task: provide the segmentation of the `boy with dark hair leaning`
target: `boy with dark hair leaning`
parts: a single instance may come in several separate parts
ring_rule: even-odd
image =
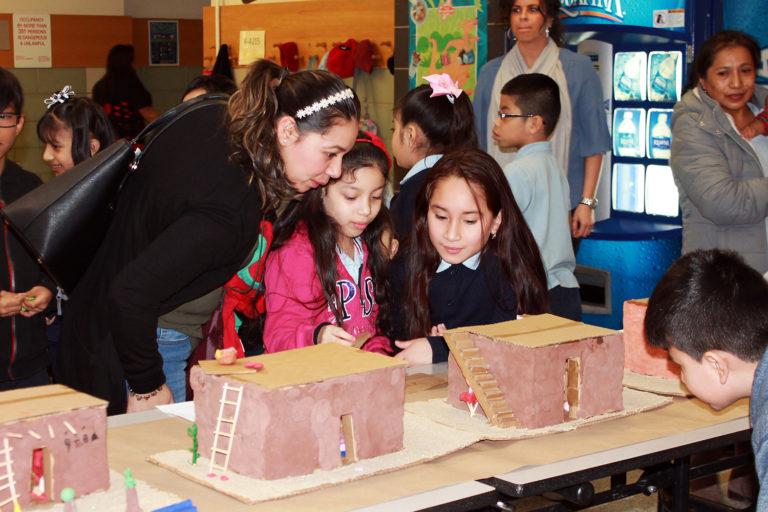
[[[768,400],[768,358],[765,354],[768,343],[768,283],[735,252],[716,250],[699,250],[687,254],[673,263],[657,285],[649,300],[645,323],[646,336],[651,345],[669,349],[670,358],[681,367],[681,379],[690,392],[718,411],[744,397],[750,397],[750,416],[753,430],[752,439],[756,470],[761,487],[756,510],[768,510]]]
[[[506,83],[502,88],[498,115],[494,121],[493,134],[500,148],[518,148],[514,160],[505,165],[503,170],[518,205],[538,245],[547,275],[551,313],[580,322],[582,313],[579,286],[574,274],[575,258],[572,243],[569,217],[570,205],[569,186],[565,172],[561,169],[552,152],[552,145],[549,139],[557,124],[561,108],[558,84],[548,76],[537,73],[519,75]]]
[[[37,315],[46,308],[52,297],[54,288],[37,263],[6,225],[0,235],[0,390],[48,384],[48,369],[47,341],[43,315]],[[7,159],[7,155],[24,125],[22,89],[16,77],[6,69],[0,68],[0,206],[4,206],[42,184],[40,178]]]

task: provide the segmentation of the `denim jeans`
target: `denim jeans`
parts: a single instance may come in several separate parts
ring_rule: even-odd
[[[157,328],[157,339],[159,352],[163,360],[163,369],[166,379],[166,384],[172,392],[174,397],[174,402],[182,402],[186,400],[186,386],[185,369],[187,364],[187,360],[191,353],[191,342],[189,337],[185,334],[171,329]]]

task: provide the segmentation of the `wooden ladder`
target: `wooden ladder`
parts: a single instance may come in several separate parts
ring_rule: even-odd
[[[15,489],[15,484],[12,466],[13,462],[10,455],[12,449],[9,444],[7,436],[5,437],[3,443],[3,447],[0,451],[0,492],[4,491],[8,489],[10,493],[10,497],[0,502],[0,507],[12,502],[16,503],[18,499],[18,496]]]
[[[238,387],[232,386],[225,382],[223,388],[216,428],[214,432],[214,438],[211,449],[211,455],[209,467],[209,477],[217,476],[214,470],[220,470],[222,475],[221,478],[226,479],[224,475],[227,471],[230,454],[242,397],[243,386]],[[216,461],[217,454],[224,455],[224,461],[223,465],[217,464]],[[234,393],[234,399],[230,399],[229,394]],[[225,416],[226,412],[230,413]]]
[[[514,413],[510,408],[505,399],[496,379],[488,369],[488,365],[481,356],[479,350],[467,333],[461,333],[453,334],[447,333],[444,338],[460,369],[468,384],[473,391],[485,414],[492,425],[504,428],[514,426],[519,426],[519,422],[514,418]]]

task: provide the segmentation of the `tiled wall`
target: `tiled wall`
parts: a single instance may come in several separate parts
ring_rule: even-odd
[[[104,74],[104,68],[58,68],[34,69],[10,68],[19,79],[25,92],[25,102],[24,111],[26,119],[25,126],[10,152],[8,157],[26,169],[40,175],[43,180],[48,180],[54,176],[42,159],[43,145],[37,137],[36,128],[37,122],[45,112],[44,99],[68,84],[80,95],[86,92],[90,95],[91,86]],[[153,97],[153,105],[160,113],[178,103],[187,83],[202,72],[202,67],[145,67],[137,69],[138,75]]]
[[[391,156],[392,123],[394,102],[394,77],[386,68],[374,68],[370,74],[358,70],[358,78],[355,86],[357,94],[361,103],[363,116],[367,112],[369,116],[376,124],[378,128],[378,134],[383,140]],[[353,88],[353,79],[344,79],[349,86]]]

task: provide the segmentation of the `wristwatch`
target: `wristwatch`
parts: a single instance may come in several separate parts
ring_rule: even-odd
[[[593,210],[597,209],[598,204],[598,200],[595,198],[590,198],[582,197],[580,201],[578,202],[581,204],[587,205],[589,207]]]

